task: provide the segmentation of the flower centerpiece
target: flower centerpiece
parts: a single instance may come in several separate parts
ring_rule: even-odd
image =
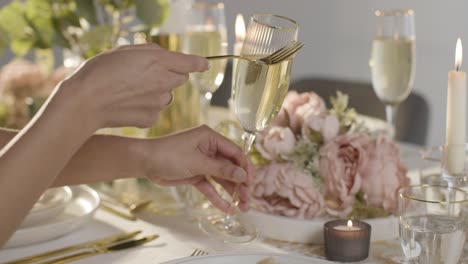
[[[71,74],[73,70],[65,67],[59,67],[50,75],[44,74],[39,65],[22,59],[16,59],[2,67],[0,71],[0,127],[5,127],[19,129],[23,128],[29,121],[32,116],[37,112],[42,104],[52,91],[57,84]]]
[[[335,97],[330,98],[332,107],[328,110],[323,99],[314,92],[300,93],[291,90],[286,96],[281,110],[271,127],[258,136],[252,154],[252,159],[257,168],[252,189],[252,196],[256,209],[265,213],[303,219],[311,219],[319,217],[371,218],[387,216],[395,212],[397,208],[397,192],[399,188],[409,185],[409,180],[406,175],[407,170],[400,159],[398,146],[384,135],[370,132],[363,123],[358,120],[356,111],[348,106],[348,96],[338,91]]]

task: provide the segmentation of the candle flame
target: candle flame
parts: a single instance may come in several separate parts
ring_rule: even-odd
[[[463,53],[461,40],[459,37],[456,44],[456,45],[455,66],[458,72],[458,69],[460,69],[462,62]]]
[[[349,228],[353,226],[353,224],[351,220],[348,220],[347,223],[347,227]]]
[[[237,14],[236,18],[235,27],[236,40],[239,42],[241,42],[245,39],[246,33],[244,18],[243,18],[242,14]]]

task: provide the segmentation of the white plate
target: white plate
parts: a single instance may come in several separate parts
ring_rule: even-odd
[[[71,232],[82,226],[92,218],[99,205],[100,201],[98,194],[91,188],[83,185],[71,187],[72,194],[72,198],[61,215],[47,223],[37,226],[18,229],[6,244],[5,248],[19,247],[46,241],[62,236]]]
[[[243,221],[251,223],[256,226],[262,236],[278,240],[294,242],[319,244],[323,243],[323,226],[328,220],[323,219],[305,220],[267,214],[255,210],[251,210],[247,213],[239,214]],[[370,219],[364,220],[363,221],[371,225],[372,229],[371,234],[371,241],[390,240],[398,237],[398,219],[392,216],[391,217]]]
[[[59,205],[69,201],[71,198],[72,194],[70,189],[67,185],[62,187],[50,188],[46,190],[35,204],[31,210],[31,212],[37,212],[55,207]]]
[[[45,191],[44,193],[36,203],[22,223],[20,228],[23,228],[35,226],[43,224],[60,215],[64,210],[66,206],[72,198],[72,190],[67,186],[62,187],[52,188]]]
[[[218,255],[214,255],[198,257],[191,257],[169,261],[161,264],[220,264],[218,263],[227,264],[257,264],[258,262],[267,258],[271,258],[276,262],[270,262],[273,264],[313,264],[332,263],[327,261],[314,258],[300,256],[296,255],[278,254],[272,254],[262,253],[254,254],[251,253],[247,254],[240,254]]]

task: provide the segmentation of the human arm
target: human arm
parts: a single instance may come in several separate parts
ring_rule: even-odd
[[[241,209],[247,209],[248,196],[246,184],[250,181],[252,170],[250,162],[246,160],[240,149],[230,142],[207,127],[203,126],[173,135],[157,139],[139,139],[108,135],[94,135],[88,140],[83,145],[73,156],[53,182],[51,186],[71,185],[104,181],[111,181],[117,179],[133,177],[147,177],[162,185],[194,184],[198,188],[222,210],[227,210],[229,206],[214,190],[205,180],[204,175],[211,175],[232,193],[232,179],[236,173],[242,175],[247,171],[246,179],[241,176],[238,181],[244,181],[242,198]],[[0,129],[0,143],[12,138],[17,132],[9,130]],[[217,160],[210,162],[211,157],[216,157]],[[236,172],[236,168],[242,168],[243,171]]]
[[[189,72],[206,70],[207,62],[201,58],[168,52],[154,45],[141,45],[143,46],[124,47],[98,56],[88,61],[72,76],[59,85],[32,121],[11,139],[0,151],[0,216],[2,220],[0,227],[0,246],[4,243],[21,222],[41,194],[56,181],[60,172],[67,172],[67,164],[76,154],[80,155],[80,149],[96,130],[103,127],[133,126],[147,127],[154,123],[160,110],[167,105],[171,97],[170,91],[187,80]]]

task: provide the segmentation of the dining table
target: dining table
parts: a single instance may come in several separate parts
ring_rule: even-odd
[[[322,259],[324,263],[331,263],[323,259],[322,245],[316,245],[284,242],[260,237],[256,241],[246,244],[223,243],[205,234],[198,228],[196,220],[188,219],[182,211],[171,215],[159,215],[144,210],[137,214],[138,218],[136,221],[130,221],[110,213],[102,209],[98,209],[93,219],[83,227],[60,238],[28,246],[0,250],[0,264],[20,258],[109,236],[124,232],[141,231],[143,235],[159,234],[159,238],[142,246],[117,252],[102,254],[76,261],[77,264],[82,263],[160,263],[189,256],[197,249],[202,250],[210,254],[252,253],[293,254],[298,254]],[[371,255],[365,263],[393,263],[392,258],[400,256],[398,240],[374,242],[371,247]],[[383,258],[387,262],[382,262]]]
[[[257,240],[246,244],[223,243],[199,230],[196,218],[188,217],[183,207],[166,213],[159,213],[153,210],[142,210],[135,214],[137,219],[133,221],[125,219],[99,207],[93,218],[79,229],[58,238],[26,246],[0,249],[0,263],[4,263],[12,260],[101,238],[125,232],[141,231],[141,235],[160,235],[157,239],[138,247],[110,253],[100,254],[78,260],[75,263],[161,263],[182,258],[189,258],[195,250],[201,250],[210,255],[223,254],[250,253],[281,254],[292,254],[306,256],[317,261],[313,263],[333,263],[325,260],[323,244],[309,244],[290,242],[268,238],[268,234],[261,234]],[[397,231],[393,239],[371,242],[369,259],[359,263],[398,263],[402,258]],[[408,172],[413,182],[418,181],[417,173],[414,173],[419,157],[415,155],[422,148],[411,144],[401,144],[401,152],[403,157],[414,169]],[[216,111],[211,110],[213,115],[217,117]]]

